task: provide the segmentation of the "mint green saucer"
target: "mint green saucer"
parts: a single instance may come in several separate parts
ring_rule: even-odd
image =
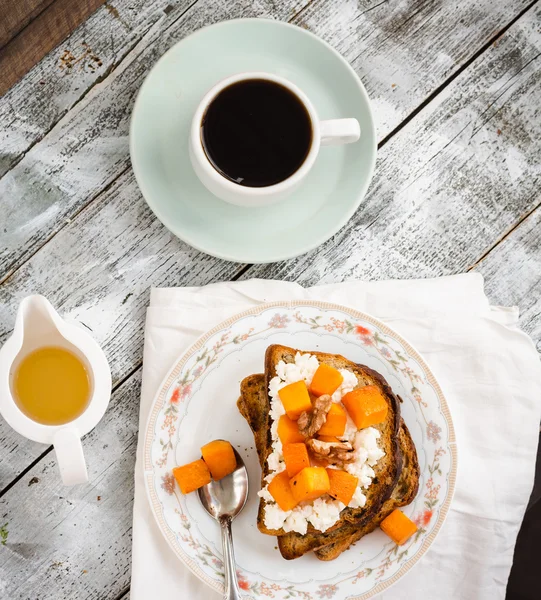
[[[359,205],[367,189],[374,169],[376,153],[375,131],[366,91],[353,70],[335,50],[314,35],[298,27],[265,19],[239,19],[203,28],[179,42],[160,59],[148,75],[138,95],[133,112],[130,133],[130,149],[132,165],[143,196],[160,221],[178,237],[199,250],[226,260],[251,263],[273,262],[297,256],[318,246],[343,227]],[[283,76],[299,86],[312,101],[321,119],[356,117],[361,125],[361,141],[347,146],[321,148],[315,165],[302,187],[284,201],[270,207],[246,208],[231,205],[213,196],[200,182],[193,171],[188,154],[188,134],[193,113],[202,96],[219,80],[241,71],[266,71]]]

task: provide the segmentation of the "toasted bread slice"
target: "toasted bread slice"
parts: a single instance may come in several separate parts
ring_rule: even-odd
[[[348,508],[343,511],[341,519],[329,530],[324,533],[318,531],[310,526],[307,534],[287,533],[282,530],[268,530],[264,523],[264,513],[265,501],[261,499],[258,520],[258,527],[263,533],[279,536],[280,550],[285,558],[294,558],[328,543],[327,536],[349,522],[360,528],[378,513],[379,509],[390,496],[396,484],[401,468],[401,456],[397,436],[400,423],[400,413],[399,402],[386,382],[379,374],[365,366],[356,364],[338,355],[312,352],[319,360],[337,368],[346,368],[354,372],[361,385],[378,385],[388,403],[389,407],[387,421],[377,426],[381,434],[379,445],[384,449],[386,454],[375,467],[376,479],[367,491],[367,502],[365,507],[361,509]],[[241,397],[238,403],[239,409],[253,430],[262,470],[262,482],[264,486],[264,478],[268,473],[267,458],[271,451],[270,427],[272,423],[269,415],[270,403],[267,392],[269,382],[276,374],[276,366],[280,360],[293,363],[297,350],[283,346],[273,345],[268,348],[265,359],[265,381],[264,385],[260,375],[254,375],[246,378],[241,384]]]
[[[245,418],[253,433],[257,452],[262,471],[262,482],[269,471],[267,463],[268,454],[270,454],[272,441],[271,437],[270,422],[270,403],[265,388],[265,379],[264,374],[255,374],[249,376],[242,380],[240,388],[241,393],[237,402],[237,406],[241,415]]]
[[[362,528],[353,523],[347,523],[332,531],[319,534],[319,539],[312,537],[313,543],[319,548],[314,551],[319,560],[331,561],[365,535],[375,530],[383,519],[394,509],[411,503],[416,495],[418,490],[420,471],[415,447],[405,423],[402,419],[398,437],[402,459],[402,472],[390,498],[385,502],[376,516]],[[268,431],[262,408],[268,400],[266,395],[263,374],[248,376],[241,385],[242,393],[238,401],[239,410],[249,424],[253,431],[263,475],[267,472],[266,467],[267,451],[270,444],[267,439]],[[294,547],[288,550],[284,545],[284,552],[291,554],[298,554],[299,549]],[[296,539],[289,545],[299,545]],[[260,506],[259,520],[263,518]]]
[[[278,544],[284,546],[284,552],[296,559],[305,551],[314,550],[317,557],[321,560],[327,561],[332,560],[365,535],[375,530],[386,516],[396,508],[407,505],[414,499],[418,490],[420,469],[414,444],[409,432],[402,418],[398,437],[402,462],[402,471],[396,486],[389,499],[384,502],[378,513],[363,525],[348,522],[340,527],[326,532],[318,537],[310,537],[306,540],[300,541],[296,538],[279,537]]]
[[[267,459],[272,450],[270,407],[270,402],[265,387],[265,374],[253,374],[242,380],[240,388],[241,392],[237,405],[239,411],[248,423],[253,433],[261,469],[261,489],[266,485],[265,477],[269,474]],[[262,499],[259,504],[258,517],[258,528],[264,533],[271,535],[279,535],[285,533],[280,530],[270,530],[264,526],[264,503]]]
[[[266,485],[265,477],[269,474],[267,459],[272,450],[271,446],[272,440],[270,434],[270,418],[269,414],[270,406],[265,387],[265,377],[262,373],[246,377],[241,383],[241,394],[237,402],[239,411],[248,423],[253,433],[261,469],[261,489]],[[262,499],[259,504],[257,527],[263,534],[279,536],[288,535],[282,530],[273,530],[266,527],[264,520],[264,509],[265,503]],[[307,530],[311,533],[320,533],[310,523]],[[340,528],[340,521],[327,531]]]
[[[268,483],[264,479],[269,473],[267,459],[272,450],[272,442],[270,430],[271,425],[270,410],[270,403],[266,391],[264,374],[256,374],[246,377],[241,383],[241,394],[237,402],[239,411],[248,423],[253,433],[261,469],[261,489]],[[265,503],[262,499],[259,504],[257,528],[263,533],[276,536],[285,535],[284,530],[273,530],[266,527],[264,520],[264,509]],[[311,531],[317,531],[310,526]]]
[[[396,486],[390,498],[384,502],[378,513],[371,521],[360,528],[348,524],[339,530],[335,530],[332,537],[339,540],[328,544],[315,551],[317,558],[324,561],[329,561],[338,557],[341,553],[363,537],[376,529],[379,525],[394,509],[410,504],[418,493],[420,470],[416,450],[408,429],[402,419],[399,434],[399,440],[402,456],[402,471]]]

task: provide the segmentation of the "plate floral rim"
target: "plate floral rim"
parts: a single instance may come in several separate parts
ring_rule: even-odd
[[[154,485],[154,471],[151,458],[151,451],[156,421],[166,399],[166,392],[172,383],[179,375],[189,358],[202,347],[214,335],[229,328],[238,321],[250,316],[255,316],[273,308],[281,308],[306,307],[341,311],[356,319],[370,323],[400,343],[410,356],[418,363],[438,398],[439,406],[447,427],[448,434],[447,445],[451,452],[451,462],[446,496],[441,505],[436,523],[432,530],[424,539],[420,548],[412,558],[405,561],[398,571],[366,592],[356,595],[348,596],[347,600],[368,600],[391,586],[404,576],[426,553],[438,534],[447,516],[455,492],[457,471],[457,446],[455,432],[450,410],[440,385],[423,357],[410,342],[382,321],[362,311],[335,303],[313,300],[292,300],[264,303],[241,312],[221,322],[201,336],[175,360],[170,370],[160,384],[152,403],[145,427],[143,454],[143,466],[145,486],[151,510],[162,534],[173,552],[201,581],[218,592],[223,592],[224,588],[223,584],[212,578],[201,569],[198,563],[184,551],[177,542],[160,511],[160,503]]]

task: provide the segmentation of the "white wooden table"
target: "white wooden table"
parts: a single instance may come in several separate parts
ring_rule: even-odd
[[[84,441],[91,484],[74,488],[62,487],[51,448],[23,439],[0,420],[0,527],[6,522],[7,540],[0,548],[0,599],[120,599],[129,595],[133,485],[145,309],[151,286],[183,286],[254,277],[288,279],[307,285],[357,278],[366,279],[431,277],[475,270],[483,273],[491,303],[521,306],[521,324],[541,350],[541,6],[537,1],[523,0],[185,0],[111,0],[36,66],[0,100],[0,344],[10,334],[18,301],[33,291],[45,295],[65,317],[83,323],[106,351],[113,373],[114,393],[106,417]],[[155,219],[138,190],[128,159],[128,124],[135,96],[149,69],[171,45],[205,24],[247,15],[290,21],[323,37],[349,60],[369,92],[377,122],[379,151],[375,177],[365,200],[347,226],[319,249],[293,260],[264,266],[227,263],[198,252],[178,240]],[[74,57],[72,68],[65,68],[66,50]]]

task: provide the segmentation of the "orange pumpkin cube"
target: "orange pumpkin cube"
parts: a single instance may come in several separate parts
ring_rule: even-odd
[[[288,385],[278,390],[278,394],[286,411],[287,415],[291,420],[296,421],[303,412],[312,410],[312,406],[307,386],[303,380]]]
[[[293,496],[297,502],[313,500],[318,498],[329,491],[330,487],[329,477],[324,467],[306,467],[290,480],[290,486]]]
[[[357,428],[361,429],[384,422],[387,416],[388,410],[388,403],[380,390],[377,386],[371,385],[354,390],[343,396],[342,401]]]
[[[333,436],[321,435],[318,434],[317,439],[320,441],[330,443],[339,443],[340,441],[337,437]]]
[[[399,510],[397,508],[381,522],[380,527],[396,544],[403,545],[411,536],[417,532],[417,525]]]
[[[305,440],[305,436],[299,431],[296,421],[292,421],[287,415],[282,415],[279,420],[277,430],[278,436],[283,445],[294,443],[302,442]]]
[[[295,476],[304,468],[310,466],[310,462],[308,452],[305,444],[303,442],[299,443],[291,443],[283,446],[283,454],[287,472],[290,478]]]
[[[285,511],[292,510],[298,503],[294,497],[290,487],[290,478],[286,471],[282,471],[274,477],[268,486],[268,490],[280,508]]]
[[[358,478],[345,471],[336,469],[327,468],[326,470],[330,481],[330,489],[328,493],[330,496],[338,500],[347,506],[352,498],[358,484]]]
[[[224,440],[215,440],[205,445],[201,448],[202,457],[209,469],[214,480],[219,480],[228,475],[234,471],[237,463],[234,451],[230,443]]]
[[[326,421],[318,431],[318,435],[331,436],[339,437],[344,435],[347,421],[347,416],[346,412],[342,406],[336,403],[333,403],[327,415]]]
[[[208,468],[206,464],[201,458],[197,460],[182,466],[177,467],[173,469],[173,474],[177,482],[182,493],[186,495],[211,482],[211,476]]]
[[[320,364],[313,377],[310,387],[310,391],[316,396],[327,395],[325,394],[331,395],[339,388],[343,381],[343,377],[339,371],[333,367],[323,363],[324,364]]]

